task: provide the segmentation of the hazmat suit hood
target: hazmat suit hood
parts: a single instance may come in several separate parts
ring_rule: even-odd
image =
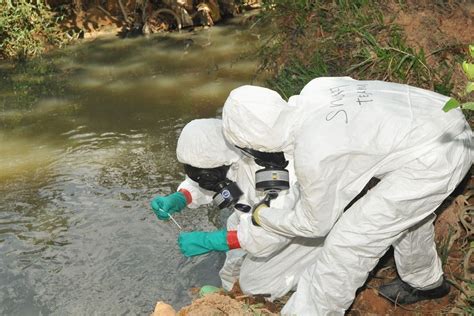
[[[219,119],[197,119],[188,123],[183,129],[178,139],[176,152],[178,161],[181,163],[190,165],[199,168],[213,168],[225,165],[231,165],[240,159],[240,152],[233,146],[226,141],[222,132],[222,121]]]
[[[224,135],[229,141],[237,146],[244,148],[250,148],[264,152],[286,152],[291,151],[293,143],[293,133],[295,121],[295,107],[288,105],[277,92],[266,88],[255,86],[246,85],[235,89],[231,92],[226,101],[223,110],[223,123]]]

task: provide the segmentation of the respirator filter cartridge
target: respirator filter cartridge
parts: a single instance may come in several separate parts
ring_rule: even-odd
[[[219,209],[228,208],[236,204],[243,193],[239,187],[235,182],[228,181],[224,185],[220,185],[218,189],[217,188],[217,193],[213,197],[213,201],[215,205],[218,205]]]
[[[289,172],[285,169],[272,169],[267,168],[256,171],[255,176],[256,190],[265,192],[271,190],[281,191],[282,190],[286,190],[290,188],[289,177]]]

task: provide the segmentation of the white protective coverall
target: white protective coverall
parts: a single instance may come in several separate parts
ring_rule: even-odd
[[[370,272],[390,246],[394,246],[397,269],[402,280],[418,289],[425,289],[440,281],[443,272],[433,239],[433,212],[453,190],[470,168],[472,161],[472,132],[459,108],[446,113],[441,110],[448,98],[433,92],[405,85],[378,81],[358,81],[348,77],[314,79],[296,96],[291,97],[287,103],[274,91],[256,86],[243,86],[232,91],[224,105],[223,114],[224,136],[235,145],[266,152],[283,151],[293,156],[296,176],[300,186],[300,197],[293,211],[274,207],[262,209],[259,215],[261,226],[269,231],[288,236],[328,236],[313,262],[302,274],[296,291],[282,310],[282,314],[307,315],[342,315],[352,302],[357,289],[362,286]],[[373,176],[382,180],[343,214],[343,209],[363,188]]]
[[[230,250],[226,254],[226,260],[220,274],[224,289],[230,290],[236,280],[239,280],[240,286],[245,294],[270,294],[271,299],[283,296],[289,291],[295,288],[300,274],[303,270],[301,266],[306,265],[313,256],[308,255],[323,243],[321,238],[290,238],[268,232],[263,229],[252,224],[250,215],[235,210],[227,222],[227,230],[236,230],[241,249]],[[252,159],[242,155],[238,149],[226,142],[222,132],[222,121],[218,119],[198,119],[190,122],[183,129],[179,137],[177,147],[177,157],[179,162],[201,168],[213,168],[225,165],[231,165],[227,175],[229,179],[236,182],[245,194],[238,201],[251,206],[263,199],[264,195],[255,190],[255,171],[261,168]],[[177,189],[186,189],[192,195],[192,202],[186,206],[196,208],[201,205],[212,203],[212,196],[216,193],[200,188],[196,182],[187,177]],[[271,202],[274,206],[292,209],[299,196],[298,186],[295,180],[294,170],[292,160],[287,157],[290,162],[288,168],[290,175],[290,190],[280,192],[279,197]]]

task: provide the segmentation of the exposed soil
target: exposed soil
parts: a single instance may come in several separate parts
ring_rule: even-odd
[[[409,46],[418,50],[423,49],[427,58],[428,66],[435,68],[439,65],[447,64],[445,65],[458,64],[459,66],[447,71],[453,71],[452,76],[452,81],[454,88],[454,93],[459,94],[460,90],[465,86],[465,76],[460,66],[460,60],[454,60],[456,54],[467,56],[467,46],[474,43],[474,2],[470,1],[447,1],[409,0],[405,6],[400,6],[399,2],[388,2],[388,7],[389,13],[385,16],[386,20],[401,26],[406,36],[406,41]],[[448,73],[440,75],[450,75]]]
[[[411,46],[423,48],[427,52],[432,52],[440,48],[441,45],[448,46],[463,44],[474,41],[474,34],[473,30],[474,26],[474,3],[470,2],[466,2],[461,5],[436,5],[431,1],[410,1],[405,7],[396,6],[392,2],[390,7],[391,13],[395,15],[395,19],[393,22],[403,27],[406,35],[407,43]]]
[[[245,308],[242,303],[228,296],[218,293],[213,294],[209,294],[201,298],[194,301],[192,305],[185,307],[179,311],[178,315],[183,316],[195,316],[218,315],[254,315],[250,310]]]
[[[226,294],[222,293],[214,293],[203,296],[205,297],[194,300],[192,304],[183,308],[177,312],[169,305],[163,302],[158,302],[152,315],[150,316],[206,316],[210,315],[215,316],[222,316],[231,315],[235,316],[274,315],[278,315],[278,312],[272,312],[262,303],[250,304],[241,298],[237,299],[230,293]]]

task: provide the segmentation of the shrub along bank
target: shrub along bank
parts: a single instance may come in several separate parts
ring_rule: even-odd
[[[59,24],[64,16],[52,11],[50,7],[43,1],[17,0],[10,0],[6,1],[0,1],[0,59],[5,58],[10,58],[23,60],[28,57],[37,55],[41,53],[49,46],[60,46],[69,41],[70,37],[60,29]]]

